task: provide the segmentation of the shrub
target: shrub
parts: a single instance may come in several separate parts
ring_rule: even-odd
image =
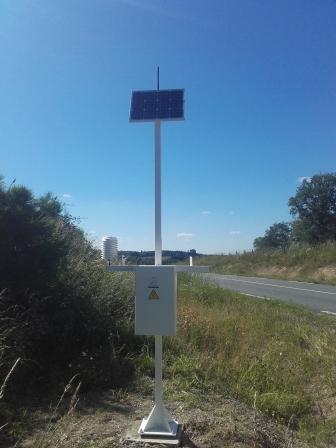
[[[17,393],[61,386],[78,372],[84,388],[119,385],[127,380],[132,371],[127,354],[136,348],[136,342],[132,335],[131,324],[133,320],[132,289],[130,278],[124,275],[107,273],[104,265],[99,259],[99,253],[86,239],[84,234],[75,224],[75,220],[65,212],[61,203],[50,194],[36,199],[28,189],[22,186],[7,188],[0,182],[0,296],[0,378],[5,376],[15,359],[21,357],[21,363],[9,382],[7,389]]]

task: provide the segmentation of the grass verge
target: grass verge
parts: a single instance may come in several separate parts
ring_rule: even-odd
[[[286,250],[279,249],[275,250],[256,251],[246,252],[240,254],[220,255],[210,255],[194,260],[198,264],[209,265],[215,273],[229,274],[253,276],[260,276],[283,279],[324,283],[336,284],[336,242],[328,242],[314,247],[301,244],[299,245],[294,244]]]
[[[220,398],[226,399],[235,398],[248,405],[253,412],[260,412],[272,422],[283,427],[285,432],[294,433],[293,439],[302,441],[303,445],[259,444],[253,446],[261,447],[300,446],[319,447],[336,446],[336,319],[326,316],[321,316],[299,307],[278,302],[250,298],[211,285],[196,276],[181,274],[178,281],[179,312],[178,337],[164,338],[164,369],[166,381],[166,398],[171,402],[185,401],[189,407],[217,414],[221,412]],[[143,348],[140,355],[131,357],[134,363],[137,380],[143,389],[138,389],[142,401],[146,391],[152,397],[153,385],[150,379],[154,376],[153,347],[153,338],[143,338]],[[72,416],[67,409],[63,419],[54,410],[32,446],[49,446],[49,436],[56,437],[57,441],[53,446],[78,446],[68,443],[67,427]],[[15,411],[15,420],[11,421],[8,413],[6,420],[13,439],[24,438],[27,428],[35,426],[24,408],[20,419]],[[228,438],[227,428],[218,426],[218,440]],[[86,446],[100,446],[101,435],[97,432],[91,436],[97,440]],[[71,396],[68,400],[72,410],[75,400]],[[190,421],[190,427],[196,418],[192,415]],[[234,431],[235,436],[240,437],[239,430]],[[104,425],[110,419],[104,416]],[[92,425],[91,415],[87,425]],[[56,418],[56,426],[52,425]]]
[[[228,291],[206,283],[195,276],[181,275],[179,283],[179,333],[177,338],[165,338],[165,352],[164,356],[169,398],[183,398],[200,406],[206,394],[210,392],[238,398],[280,422],[295,429],[302,438],[318,446],[336,442],[335,406],[336,382],[336,320],[327,316],[321,316],[299,307],[278,302],[248,298],[237,293]],[[153,373],[152,357],[147,352],[137,360],[138,372]]]

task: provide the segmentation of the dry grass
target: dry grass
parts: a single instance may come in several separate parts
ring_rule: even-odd
[[[274,278],[336,284],[336,242],[328,242],[315,247],[311,247],[303,244],[290,246],[288,250],[272,250],[245,252],[240,254],[220,255],[210,255],[196,260],[197,264],[203,264],[211,266],[213,272],[225,274],[230,274],[254,276],[265,276]]]
[[[181,400],[169,400],[165,403],[175,418],[185,426],[185,434],[183,446],[187,448],[220,448],[252,448],[288,448],[289,440],[286,428],[266,419],[257,408],[250,408],[236,400],[224,397],[218,394],[210,394],[203,397],[202,406],[196,406]],[[85,396],[81,397],[83,402],[72,415],[66,415],[58,420],[54,425],[53,431],[49,432],[43,448],[109,448],[124,447],[144,448],[149,446],[145,443],[133,442],[128,438],[129,433],[135,435],[143,417],[147,416],[153,404],[150,398],[142,393],[132,392],[117,400],[113,393],[98,394],[87,401]],[[37,439],[35,434],[17,444],[17,448],[35,448]],[[301,443],[294,437],[294,446],[299,448],[312,448],[307,444]],[[150,381],[151,393],[153,390],[153,382]],[[163,445],[154,445],[153,448],[158,448]]]
[[[0,388],[0,400],[2,400],[3,399],[5,395],[6,387],[9,381],[15,370],[21,361],[21,357],[17,358],[10,370],[6,376]]]
[[[34,441],[34,447],[39,448],[45,448],[50,447],[50,440],[53,440],[53,447],[57,448],[61,447],[64,441],[64,431],[59,431],[59,427],[64,425],[64,421],[66,421],[68,416],[73,414],[78,403],[78,396],[81,385],[80,380],[76,385],[76,379],[78,379],[78,375],[74,375],[65,387],[62,394],[53,409],[51,410],[47,425],[44,430],[37,435]],[[60,420],[56,426],[54,423],[58,419],[60,410],[65,404],[66,397],[68,398],[69,403],[66,410],[62,409]],[[70,392],[70,398],[67,397]]]

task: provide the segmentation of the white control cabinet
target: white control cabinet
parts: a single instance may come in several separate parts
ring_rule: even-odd
[[[136,266],[136,286],[135,309],[135,334],[140,335],[176,335],[176,271],[175,266],[164,265],[152,266]]]

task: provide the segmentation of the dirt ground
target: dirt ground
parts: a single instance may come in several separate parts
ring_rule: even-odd
[[[145,441],[136,442],[128,439],[130,434],[135,434],[143,418],[148,416],[153,404],[149,396],[144,397],[141,393],[130,393],[116,400],[115,393],[112,391],[93,396],[82,396],[75,410],[69,416],[63,409],[62,414],[53,415],[51,419],[41,412],[34,413],[34,430],[14,446],[20,448],[75,448],[154,447],[163,446],[156,444],[150,444]],[[290,429],[264,418],[256,411],[233,399],[220,396],[211,396],[202,401],[198,406],[182,401],[166,402],[167,407],[175,419],[183,425],[184,431],[182,446],[193,448],[213,448],[220,447],[243,448],[303,448],[308,446],[296,440],[295,435]]]

